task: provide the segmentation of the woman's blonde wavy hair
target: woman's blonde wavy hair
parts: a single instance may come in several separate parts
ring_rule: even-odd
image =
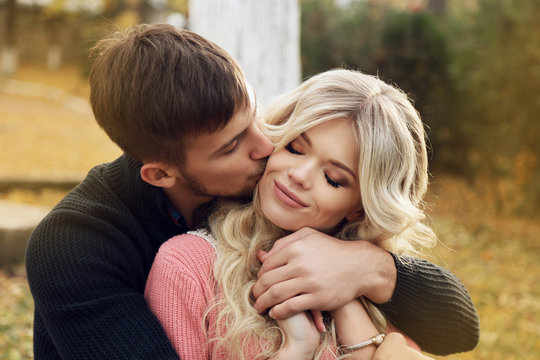
[[[349,119],[353,123],[360,154],[358,168],[360,192],[364,214],[358,221],[343,224],[333,236],[345,240],[364,239],[396,254],[417,254],[422,247],[432,247],[436,240],[431,228],[424,224],[423,198],[428,184],[427,155],[424,127],[418,114],[405,93],[373,76],[350,70],[336,69],[312,77],[294,90],[275,99],[264,111],[264,130],[275,145],[275,151],[281,149],[305,131],[319,124],[336,119]],[[252,203],[246,204],[222,202],[207,222],[218,244],[218,253],[214,271],[220,294],[216,297],[217,319],[216,332],[211,340],[215,342],[215,352],[224,352],[232,359],[264,359],[272,356],[282,347],[283,339],[281,331],[274,320],[265,315],[259,315],[253,308],[254,301],[251,291],[257,279],[257,273],[261,266],[256,256],[257,249],[270,250],[275,240],[288,234],[268,221],[262,213],[257,188]],[[368,311],[378,326],[385,329],[384,319],[374,306],[368,306]],[[318,355],[336,339],[333,328],[324,336]],[[259,343],[260,347],[252,354],[253,345]]]

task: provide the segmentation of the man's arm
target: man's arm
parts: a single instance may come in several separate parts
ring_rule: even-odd
[[[146,278],[142,250],[109,224],[91,217],[58,214],[45,220],[34,232],[29,243],[26,261],[28,281],[34,298],[36,313],[36,341],[34,350],[36,359],[49,358],[76,359],[179,359],[157,319],[148,308],[143,297],[144,282]]]
[[[365,241],[342,241],[308,228],[305,228],[277,241],[269,253],[260,255],[262,266],[258,275],[258,280],[253,290],[256,300],[255,307],[260,313],[271,308],[270,316],[282,319],[304,310],[334,310],[360,296],[365,296],[377,303],[384,303],[390,300],[394,291],[397,275],[392,255],[380,248]]]
[[[424,350],[438,355],[471,350],[478,342],[478,318],[476,310],[467,291],[458,279],[448,271],[426,261],[415,259],[407,265],[395,261],[392,255],[376,246],[364,241],[343,241],[335,239],[310,229],[303,229],[276,242],[272,250],[261,257],[263,264],[259,273],[259,279],[253,290],[256,299],[255,308],[260,312],[271,309],[270,316],[281,319],[306,309],[323,310],[337,309],[356,297],[364,296],[379,306],[390,322],[411,337]],[[447,337],[441,341],[441,333]]]
[[[471,351],[479,342],[479,321],[477,312],[467,290],[458,278],[447,270],[425,260],[409,257],[394,257],[397,274],[396,286],[391,300],[385,303],[376,305],[385,315],[392,324],[416,341],[423,351],[438,355],[446,355],[458,352]]]

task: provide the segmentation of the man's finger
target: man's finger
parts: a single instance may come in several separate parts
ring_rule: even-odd
[[[287,264],[289,259],[288,251],[285,248],[284,251],[280,251],[268,257],[268,254],[263,256],[263,260],[262,265],[258,272],[257,277],[260,278],[266,273],[273,270],[278,268]]]
[[[270,257],[277,253],[282,249],[292,243],[307,236],[310,233],[314,231],[308,228],[303,228],[299,230],[282,238],[277,240],[274,244],[271,250],[264,256],[262,260],[263,262]]]
[[[284,281],[283,281],[273,285],[258,297],[253,307],[260,313],[261,313],[270,308],[274,307],[288,299],[295,297],[303,291],[301,289],[302,283],[296,278]],[[309,309],[307,308],[294,312],[287,311],[288,316],[280,316],[279,319],[284,319],[301,311]]]
[[[282,266],[276,268],[263,273],[259,276],[257,281],[253,287],[252,292],[256,300],[257,299],[272,286],[283,281],[289,280],[294,276],[290,276],[287,269]]]
[[[263,258],[267,253],[267,252],[260,249],[258,249],[256,253],[257,258],[262,264],[263,262]]]
[[[319,310],[311,310],[311,314],[315,325],[316,327],[319,332],[325,332],[326,330],[324,323],[323,318],[322,312]]]
[[[316,298],[311,294],[301,294],[296,296],[291,297],[287,300],[272,307],[269,313],[270,317],[277,319],[285,319],[291,316],[300,312],[305,311],[309,309],[314,309],[318,308],[318,303]]]

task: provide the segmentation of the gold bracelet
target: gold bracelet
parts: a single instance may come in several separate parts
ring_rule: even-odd
[[[383,342],[385,335],[386,334],[381,333],[369,339],[355,345],[342,345],[338,347],[338,350],[343,354],[351,353],[352,352],[373,344],[377,347]]]

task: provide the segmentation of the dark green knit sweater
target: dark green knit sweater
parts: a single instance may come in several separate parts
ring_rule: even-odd
[[[147,277],[157,250],[164,241],[188,230],[183,226],[177,226],[166,211],[165,198],[161,190],[144,183],[139,176],[140,164],[123,155],[113,163],[101,165],[91,170],[86,179],[60,202],[33,232],[28,245],[26,263],[28,279],[35,303],[34,340],[34,359],[179,359],[157,320],[146,305],[143,294]],[[388,317],[390,321],[416,341],[425,351],[441,354],[471,350],[478,342],[478,317],[469,295],[459,280],[449,272],[426,261],[415,260],[414,265],[404,266],[397,260],[398,277],[396,290],[390,302],[379,306]]]

